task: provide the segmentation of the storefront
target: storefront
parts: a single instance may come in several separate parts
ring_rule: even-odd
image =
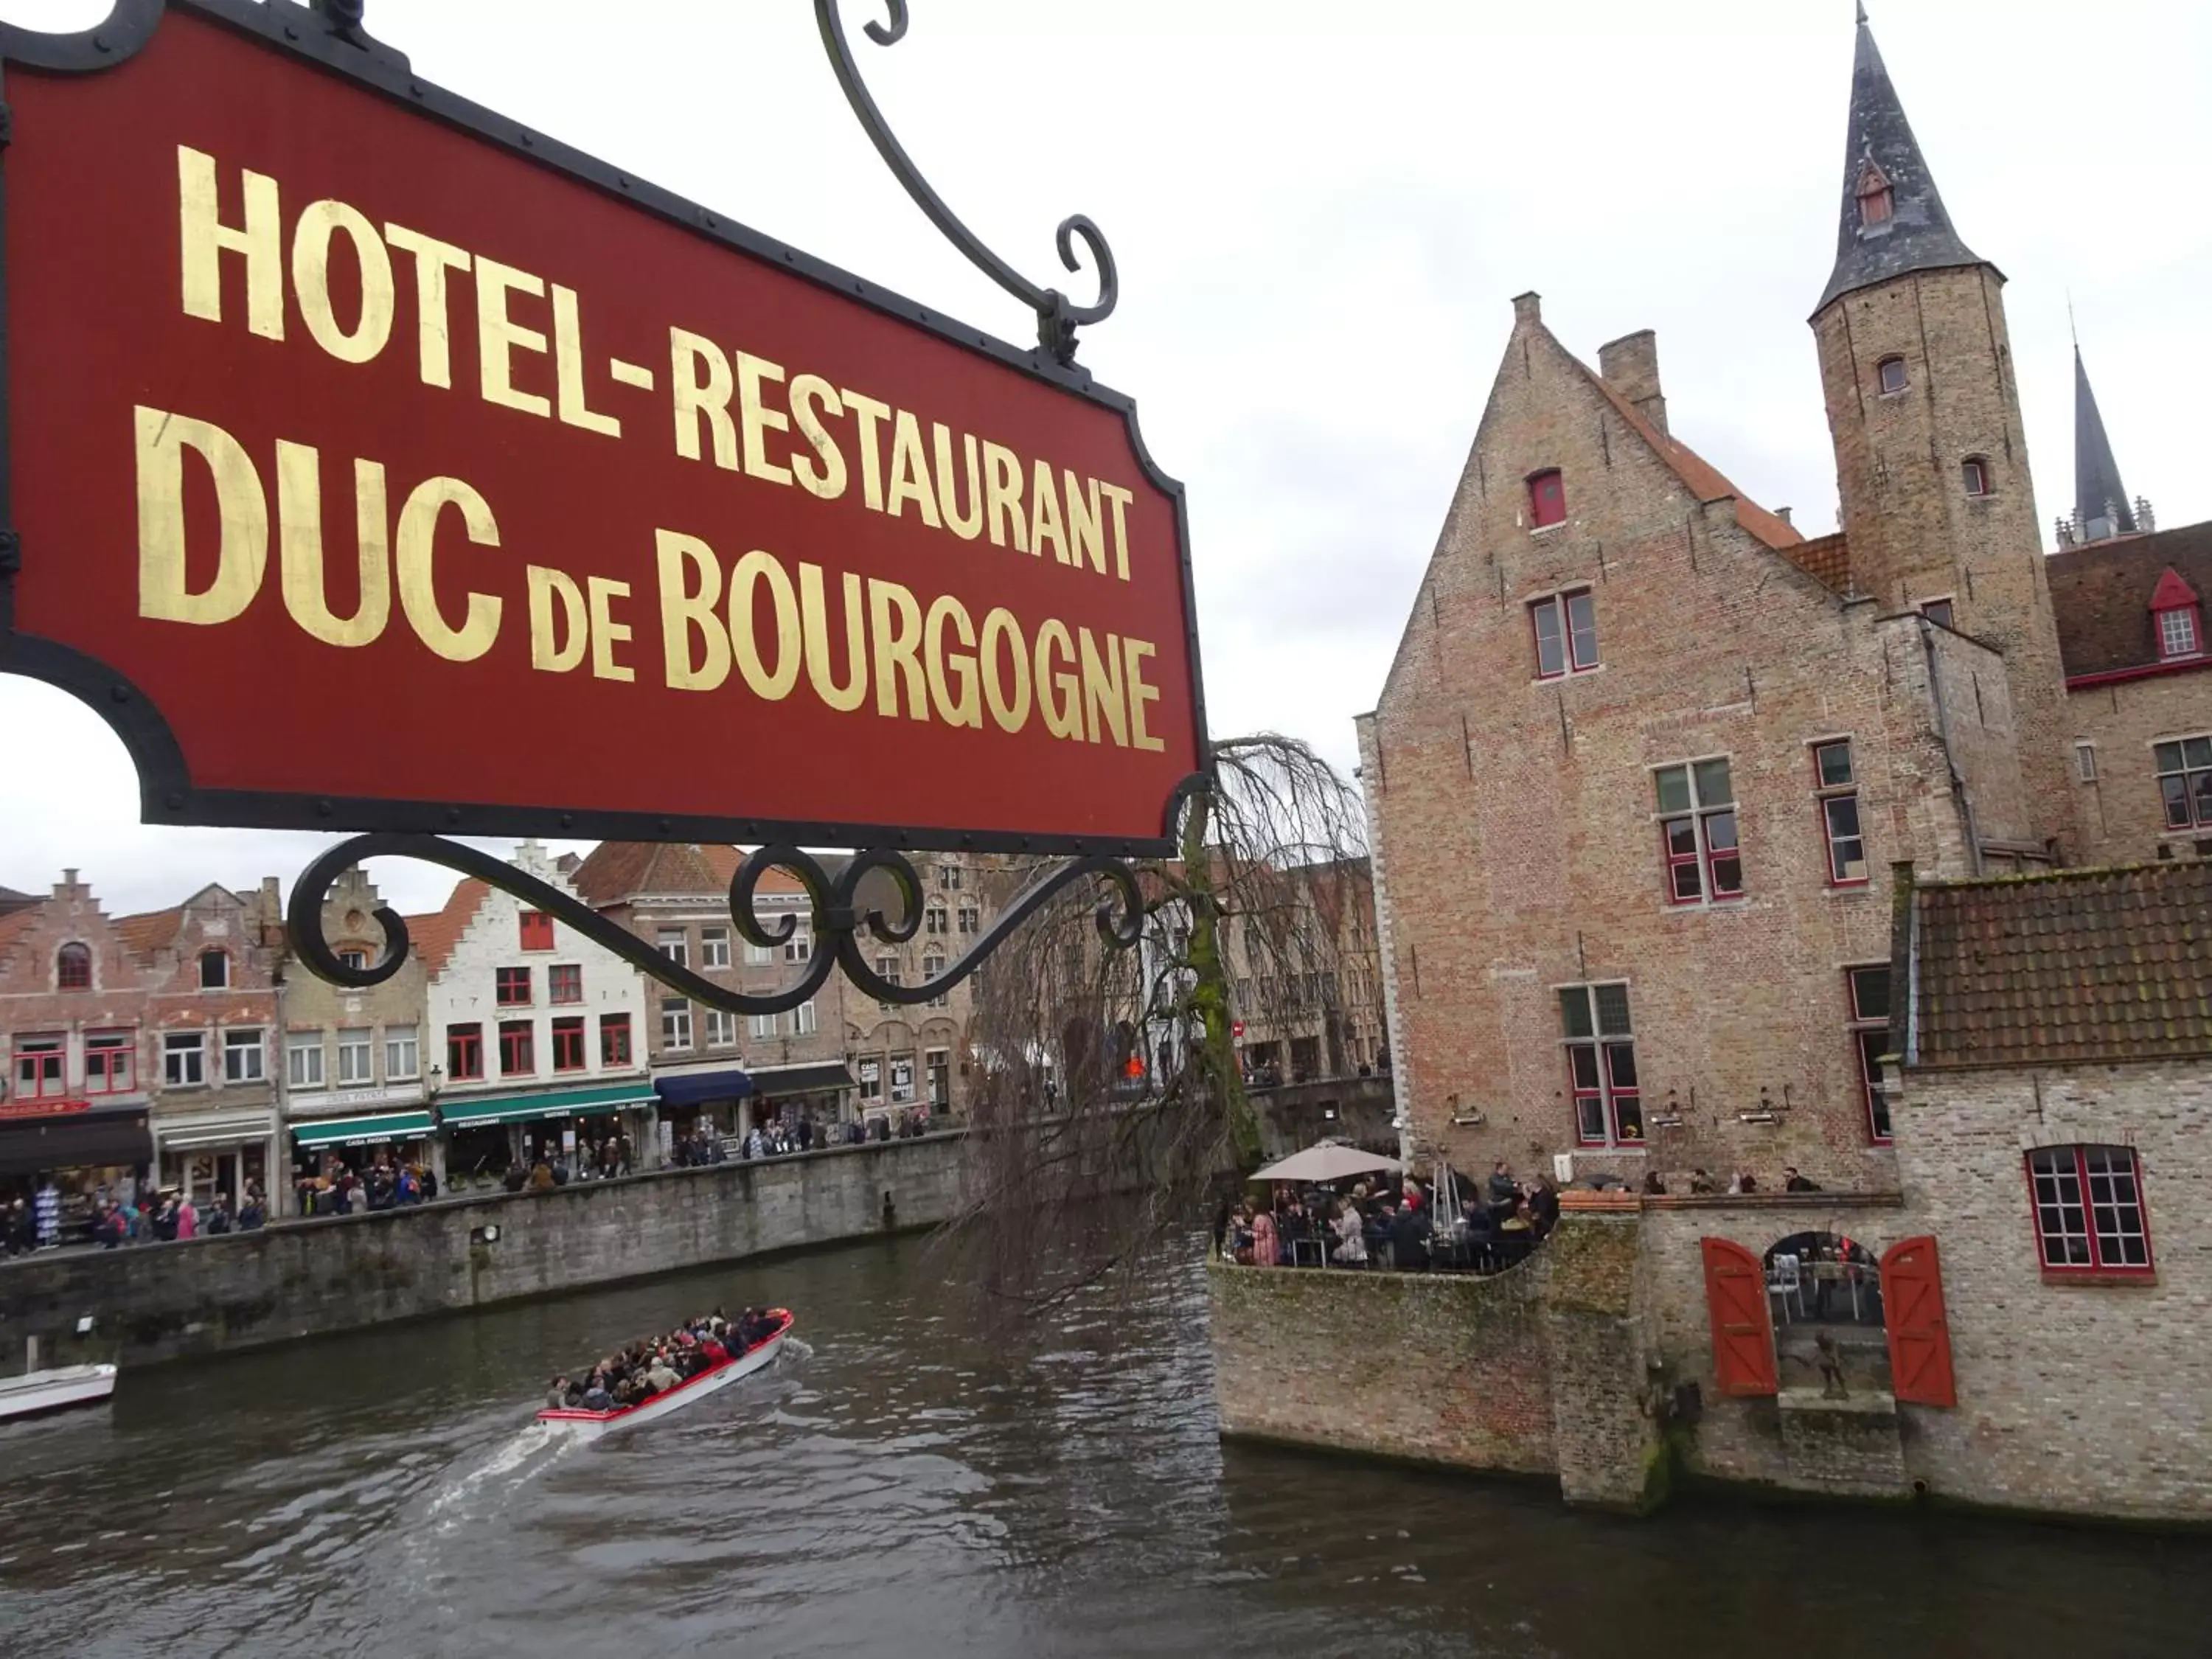
[[[292,1137],[295,1151],[292,1186],[296,1189],[302,1182],[332,1177],[343,1167],[357,1173],[380,1164],[392,1170],[411,1166],[436,1172],[436,1122],[429,1110],[420,1109],[318,1120],[293,1124]],[[295,1193],[288,1204],[288,1212],[298,1213],[301,1207]]]
[[[155,1156],[144,1101],[122,1104],[64,1099],[44,1098],[0,1103],[0,1203],[11,1203],[17,1196],[35,1206],[39,1193],[50,1179],[60,1201],[52,1208],[61,1242],[76,1242],[88,1238],[96,1200],[104,1198],[117,1201],[136,1197],[148,1177]]]
[[[168,1117],[155,1113],[152,1125],[158,1149],[159,1185],[189,1195],[196,1206],[204,1207],[219,1194],[235,1209],[250,1184],[268,1197],[271,1151],[277,1128],[273,1105],[246,1109]]]
[[[803,1119],[822,1126],[839,1125],[848,1118],[848,1100],[857,1085],[844,1062],[834,1061],[761,1068],[750,1073],[753,1091],[748,1127],[777,1121],[793,1127]]]
[[[498,1188],[510,1168],[527,1168],[539,1158],[574,1170],[607,1170],[611,1142],[613,1168],[641,1168],[649,1109],[659,1102],[650,1083],[641,1078],[630,1083],[522,1096],[477,1097],[441,1101],[441,1112],[447,1145],[447,1164],[454,1190]]]
[[[753,1081],[744,1069],[723,1067],[711,1070],[660,1073],[653,1081],[659,1100],[657,1138],[660,1162],[674,1162],[674,1146],[696,1136],[702,1128],[717,1140],[734,1142],[751,1127],[746,1103],[753,1092]]]

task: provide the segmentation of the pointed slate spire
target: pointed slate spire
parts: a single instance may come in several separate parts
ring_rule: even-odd
[[[1959,240],[1881,56],[1861,3],[1859,9],[1837,262],[1815,313],[1844,295],[1911,271],[1982,264]]]
[[[2137,527],[2076,342],[2075,349],[2075,524],[2087,540],[2098,540],[2116,533],[2134,533]],[[2093,524],[2103,532],[2101,535],[2092,532]]]

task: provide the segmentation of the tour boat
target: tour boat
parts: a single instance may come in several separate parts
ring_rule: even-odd
[[[566,1407],[540,1409],[536,1420],[558,1430],[592,1437],[613,1429],[664,1417],[763,1369],[775,1358],[794,1321],[788,1310],[769,1309],[766,1316],[778,1322],[769,1335],[744,1352],[637,1405],[605,1412]]]
[[[118,1370],[113,1364],[100,1364],[64,1367],[0,1377],[0,1421],[104,1401],[112,1395]]]

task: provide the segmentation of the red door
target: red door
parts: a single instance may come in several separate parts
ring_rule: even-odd
[[[1776,1360],[1765,1274],[1759,1260],[1743,1247],[1728,1240],[1707,1237],[1700,1240],[1711,1319],[1716,1375],[1720,1392],[1730,1395],[1773,1395],[1777,1391]]]
[[[1881,1261],[1881,1279],[1894,1396],[1898,1401],[1948,1407],[1957,1403],[1936,1242],[1931,1236],[1903,1240],[1886,1252]]]

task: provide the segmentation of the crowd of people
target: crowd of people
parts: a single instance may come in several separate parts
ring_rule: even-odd
[[[258,1230],[267,1223],[267,1203],[257,1183],[249,1182],[235,1209],[228,1194],[217,1190],[202,1208],[190,1191],[173,1188],[125,1191],[102,1190],[94,1197],[88,1242],[103,1249],[158,1242],[172,1242]],[[48,1182],[27,1203],[19,1196],[0,1211],[0,1255],[16,1256],[56,1247],[63,1241],[57,1192]]]
[[[378,1212],[428,1202],[438,1195],[438,1182],[433,1170],[419,1163],[392,1164],[380,1157],[362,1171],[343,1161],[331,1162],[320,1174],[302,1173],[295,1183],[299,1214],[304,1217],[331,1217],[359,1212]]]
[[[781,1330],[783,1321],[763,1310],[749,1307],[732,1322],[717,1308],[712,1314],[697,1316],[662,1338],[641,1340],[602,1358],[580,1376],[556,1376],[552,1379],[546,1401],[548,1408],[605,1412],[631,1408],[745,1353]]]
[[[919,1105],[910,1109],[876,1114],[840,1123],[824,1123],[804,1117],[789,1123],[778,1120],[756,1126],[744,1137],[724,1138],[709,1121],[702,1119],[690,1132],[676,1139],[672,1150],[671,1163],[683,1168],[725,1163],[731,1158],[733,1140],[738,1161],[769,1158],[832,1147],[919,1138],[930,1133],[931,1115],[928,1106]]]
[[[1547,1179],[1520,1181],[1502,1160],[1485,1181],[1470,1191],[1453,1182],[1455,1205],[1412,1176],[1376,1176],[1337,1186],[1302,1188],[1279,1183],[1266,1200],[1249,1199],[1225,1209],[1217,1219],[1216,1247],[1240,1264],[1261,1267],[1328,1265],[1359,1269],[1382,1265],[1398,1271],[1442,1269],[1495,1271],[1522,1259],[1555,1226],[1559,1211],[1559,1190]]]

